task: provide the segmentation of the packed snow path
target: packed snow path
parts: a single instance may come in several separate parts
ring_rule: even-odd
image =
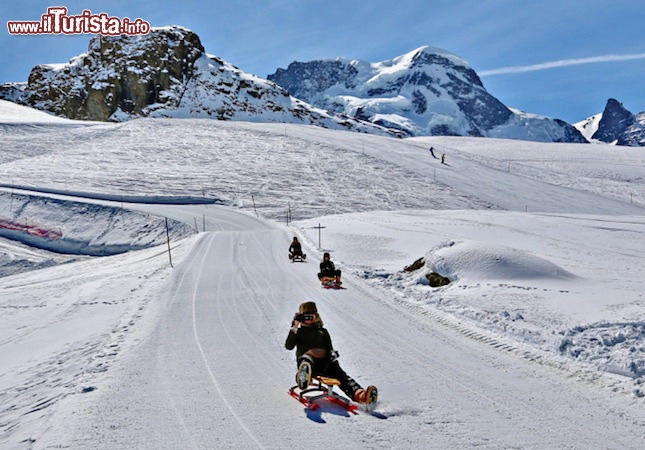
[[[34,447],[113,448],[472,448],[644,448],[644,418],[614,403],[594,385],[564,376],[560,371],[461,335],[427,315],[351,278],[345,278],[346,291],[321,290],[316,278],[318,265],[312,248],[308,263],[290,263],[286,256],[291,235],[287,229],[219,207],[207,221],[218,219],[219,231],[202,234],[190,255],[178,265],[164,296],[149,313],[155,315],[155,325],[144,339],[110,368],[110,375],[91,392],[66,398],[59,414],[52,417],[47,431]],[[361,384],[378,384],[381,395],[377,414],[349,415],[337,406],[325,405],[315,412],[308,411],[286,394],[294,380],[295,356],[283,348],[291,319],[300,301],[315,300],[345,370]]]

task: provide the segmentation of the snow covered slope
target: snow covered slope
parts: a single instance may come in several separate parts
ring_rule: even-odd
[[[409,135],[487,136],[548,142],[587,142],[576,129],[562,121],[511,110],[487,92],[477,74],[463,58],[444,50],[426,46],[390,60],[374,63],[357,60],[339,59],[291,63],[287,69],[279,69],[267,78],[286,88],[291,94],[319,107],[403,131]]]
[[[174,269],[170,266],[166,245],[100,258],[80,257],[78,261],[0,277],[0,447],[13,448],[299,448],[304,434],[310,447],[405,448],[643,448],[645,444],[644,372],[645,212],[644,154],[625,147],[454,137],[391,138],[304,126],[191,119],[136,119],[124,123],[38,126],[26,123],[1,126],[0,178],[6,180],[7,220],[39,216],[38,225],[47,225],[51,217],[82,229],[110,230],[109,212],[130,209],[142,213],[123,217],[139,231],[107,232],[102,241],[110,245],[127,236],[153,236],[160,216],[206,232],[171,242]],[[362,385],[373,383],[381,388],[377,414],[351,416],[329,404],[309,413],[285,393],[294,377],[294,355],[282,347],[295,309],[301,301],[316,300],[346,370]],[[82,210],[64,207],[91,200],[33,192],[38,201],[12,203],[12,184],[74,193],[145,197],[207,197],[225,204],[173,205],[96,201]],[[346,291],[321,290],[316,276],[321,251],[329,251],[342,271]],[[301,237],[309,262],[292,265],[285,256],[292,236]],[[5,239],[0,251],[39,264],[49,254],[31,255]],[[449,286],[431,289],[425,276],[433,270],[452,279]],[[401,269],[422,256],[426,262],[409,274]],[[447,155],[444,164],[430,155],[429,147]],[[296,222],[282,224],[289,210]]]
[[[0,125],[14,124],[18,123],[27,124],[75,124],[76,122],[68,119],[57,117],[51,114],[46,113],[33,108],[23,106],[4,100],[0,100]]]
[[[602,119],[602,113],[590,117],[580,122],[573,124],[587,140],[591,142],[593,141],[592,136],[597,132],[600,120]]]

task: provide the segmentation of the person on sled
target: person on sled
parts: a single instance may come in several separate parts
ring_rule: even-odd
[[[358,403],[372,404],[378,400],[378,392],[376,387],[371,385],[364,389],[342,369],[338,362],[338,353],[333,348],[329,332],[323,326],[323,322],[318,312],[315,302],[305,302],[300,305],[298,311],[295,315],[285,343],[286,349],[292,350],[296,347],[297,366],[296,383],[301,390],[306,389],[314,376],[323,376],[336,379],[340,382],[340,388],[349,398]]]
[[[306,256],[302,251],[301,245],[299,242],[297,237],[294,237],[290,247],[289,248],[289,253],[290,251],[289,257],[292,261],[295,257],[298,257],[304,260]]]
[[[318,278],[323,284],[327,282],[332,281],[339,285],[342,284],[341,279],[341,271],[335,268],[334,263],[330,259],[330,254],[326,251],[323,256],[323,260],[320,264],[320,273],[318,273]]]

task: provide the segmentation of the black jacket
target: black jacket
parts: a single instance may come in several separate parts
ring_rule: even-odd
[[[334,263],[330,260],[326,261],[323,260],[320,264],[320,271],[323,272],[335,272],[335,267]]]
[[[289,252],[291,252],[293,254],[301,254],[302,252],[301,244],[298,242],[292,242],[291,246],[289,248]]]
[[[312,348],[322,348],[327,350],[327,355],[331,355],[333,350],[331,338],[327,330],[319,324],[312,326],[301,326],[296,333],[290,330],[285,343],[286,349],[291,350],[295,347],[296,349],[296,356],[299,357]]]

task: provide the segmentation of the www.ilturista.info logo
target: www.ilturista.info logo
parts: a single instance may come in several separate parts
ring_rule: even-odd
[[[113,36],[126,34],[131,35],[141,35],[148,34],[150,30],[150,23],[138,18],[132,21],[128,18],[109,17],[106,13],[94,14],[89,10],[85,10],[79,15],[67,16],[67,7],[49,7],[46,14],[41,15],[41,21],[8,21],[7,26],[10,34],[24,35],[43,34],[97,34]]]

